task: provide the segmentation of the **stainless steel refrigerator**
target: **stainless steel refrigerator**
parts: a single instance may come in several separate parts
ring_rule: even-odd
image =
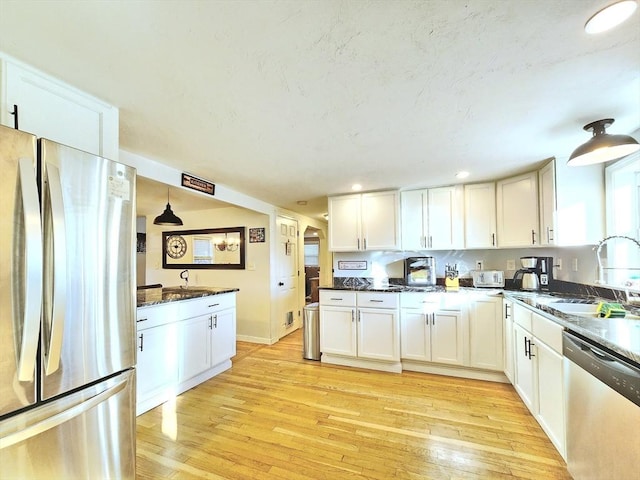
[[[135,478],[135,269],[135,169],[121,164],[0,125],[0,479],[95,479]]]

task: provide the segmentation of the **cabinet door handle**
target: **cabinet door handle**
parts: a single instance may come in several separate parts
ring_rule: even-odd
[[[433,248],[433,240],[431,234],[429,237],[429,248]]]
[[[14,129],[18,130],[19,128],[19,109],[18,105],[14,104],[14,108],[12,112],[9,113],[14,116]]]
[[[507,304],[505,304],[505,319],[509,319],[511,317],[511,313],[510,311],[511,305]]]
[[[218,329],[217,328],[217,315],[214,315],[214,328]]]
[[[353,309],[351,310],[352,324],[355,320],[355,313]]]
[[[547,227],[547,241],[549,242],[554,241],[553,235],[551,234],[555,231],[551,228]]]
[[[212,329],[213,327],[213,319],[211,315],[210,314],[209,321],[209,329]]]
[[[357,242],[357,250],[360,250],[360,240],[358,237]]]
[[[435,313],[433,313],[431,314],[432,318],[432,325],[435,325]]]
[[[365,237],[363,240],[363,250],[367,250],[367,242]]]
[[[531,230],[532,234],[532,244],[536,245],[534,244],[536,243],[535,236],[535,230],[533,229]]]
[[[533,359],[531,358],[535,356],[535,354],[533,354],[531,347],[536,345],[530,340],[529,341],[529,359]]]
[[[526,336],[524,336],[524,346],[525,350],[524,353],[525,357],[529,357],[528,344],[528,340]]]
[[[495,233],[492,233],[491,238],[492,236],[492,246],[496,246],[496,237]]]
[[[143,335],[145,334],[141,333],[139,336],[140,342],[139,350],[142,352],[143,350]]]
[[[361,312],[359,309],[357,315],[358,322],[361,322]]]

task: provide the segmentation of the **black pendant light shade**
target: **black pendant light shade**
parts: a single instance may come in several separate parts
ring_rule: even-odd
[[[155,218],[153,223],[156,225],[168,225],[179,226],[183,225],[182,220],[174,214],[171,208],[169,201],[169,189],[167,195],[168,199],[166,207],[163,213]]]
[[[621,158],[634,152],[640,149],[640,145],[633,137],[626,135],[611,135],[606,133],[605,129],[609,126],[614,123],[614,119],[602,119],[588,124],[583,127],[585,131],[592,131],[593,135],[591,139],[574,150],[567,163],[571,166],[582,166],[605,162]]]

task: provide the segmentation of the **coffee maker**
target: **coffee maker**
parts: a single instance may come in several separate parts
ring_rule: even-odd
[[[539,257],[529,256],[520,258],[521,264],[523,268],[517,271],[513,277],[513,281],[515,288],[531,291],[544,290],[548,291],[553,277],[552,271],[553,265],[553,257]]]

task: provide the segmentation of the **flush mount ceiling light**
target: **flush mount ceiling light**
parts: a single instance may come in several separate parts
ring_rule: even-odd
[[[460,171],[455,174],[456,178],[460,179],[464,179],[468,177],[469,176],[469,172],[467,171]]]
[[[636,0],[624,0],[612,4],[602,9],[593,15],[585,24],[585,31],[589,34],[598,34],[609,30],[619,25],[629,18],[633,14],[637,7],[637,3]]]
[[[353,184],[351,188],[352,188],[352,191],[358,191],[362,190],[362,185],[358,184]]]
[[[582,166],[605,162],[620,158],[639,150],[640,146],[636,140],[630,136],[626,135],[610,135],[605,132],[605,128],[614,123],[614,119],[602,119],[588,124],[583,127],[585,131],[592,131],[593,135],[591,139],[574,150],[567,163],[571,166]]]
[[[171,208],[169,201],[169,190],[168,188],[167,197],[167,204],[165,209],[163,213],[155,218],[153,223],[156,225],[170,225],[179,226],[183,225],[182,220],[174,214]]]

